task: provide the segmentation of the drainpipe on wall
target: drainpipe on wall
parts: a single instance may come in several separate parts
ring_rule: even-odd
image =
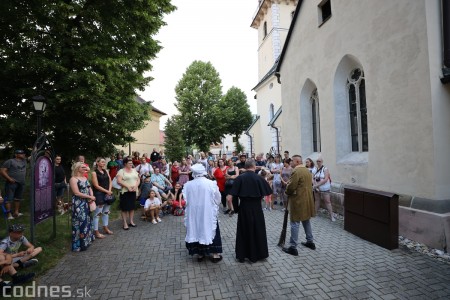
[[[276,134],[277,150],[277,154],[280,154],[279,147],[279,132],[278,128],[273,125],[275,124],[271,124],[271,127],[275,129],[276,130]]]
[[[441,82],[445,84],[450,82],[450,18],[450,0],[442,0],[442,19],[443,41],[443,56],[444,56],[442,72],[443,72],[443,78],[441,78]]]
[[[245,134],[249,137],[250,141],[250,153],[249,157],[250,159],[253,152],[252,148],[253,142],[252,136],[247,132],[249,131],[246,131]]]

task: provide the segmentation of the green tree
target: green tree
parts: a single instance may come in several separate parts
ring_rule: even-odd
[[[183,130],[183,135],[188,146],[196,145],[201,151],[208,151],[212,143],[220,141],[224,134],[224,125],[220,122],[220,110],[219,103],[222,96],[221,85],[221,80],[218,73],[210,62],[194,61],[187,69],[178,83],[175,89],[177,102],[175,105],[180,113],[180,119]]]
[[[222,121],[221,123],[225,124],[225,132],[235,137],[235,149],[238,153],[243,151],[243,146],[239,143],[239,139],[243,132],[252,124],[253,118],[248,104],[246,95],[243,91],[238,88],[233,86],[228,90],[226,94],[222,97],[220,105],[222,113]]]
[[[150,62],[161,48],[158,42],[152,38],[164,24],[162,17],[176,9],[168,0],[83,0],[75,1],[65,0],[43,1],[15,0],[2,0],[0,4],[0,95],[0,141],[8,146],[31,147],[35,139],[35,118],[31,102],[32,97],[40,94],[46,98],[48,103],[42,121],[44,131],[49,135],[55,149],[67,157],[80,153],[87,155],[105,155],[112,152],[115,144],[124,145],[132,141],[131,133],[143,127],[145,120],[149,119],[150,106],[135,102],[136,89],[142,90],[152,78],[142,75],[152,68]]]
[[[172,162],[176,160],[180,162],[185,153],[186,146],[185,146],[181,128],[179,118],[179,116],[175,115],[167,120],[165,127],[165,142],[164,144],[166,157],[167,156]]]

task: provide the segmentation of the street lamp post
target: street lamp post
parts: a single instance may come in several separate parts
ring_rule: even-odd
[[[45,98],[41,95],[37,95],[39,96],[35,96],[32,98],[34,107],[37,117],[37,138],[39,138],[41,130],[41,120],[42,114],[45,110],[46,106],[46,102]]]

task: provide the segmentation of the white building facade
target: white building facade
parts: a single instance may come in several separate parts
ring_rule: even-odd
[[[282,106],[281,137],[283,149],[289,149],[290,153],[316,159],[320,154],[331,173],[335,194],[341,194],[344,186],[355,186],[400,194],[400,234],[441,249],[450,249],[450,118],[450,86],[447,73],[449,64],[445,64],[446,51],[444,45],[449,33],[444,30],[448,11],[449,0],[380,0],[376,1],[362,0],[305,0],[299,2],[275,72],[280,77]],[[342,197],[334,197],[335,201],[342,201]]]

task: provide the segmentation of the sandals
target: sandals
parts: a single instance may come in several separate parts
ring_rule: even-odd
[[[95,238],[98,239],[96,238],[100,239],[104,239],[105,237],[106,236],[100,233],[97,234],[95,234]]]

